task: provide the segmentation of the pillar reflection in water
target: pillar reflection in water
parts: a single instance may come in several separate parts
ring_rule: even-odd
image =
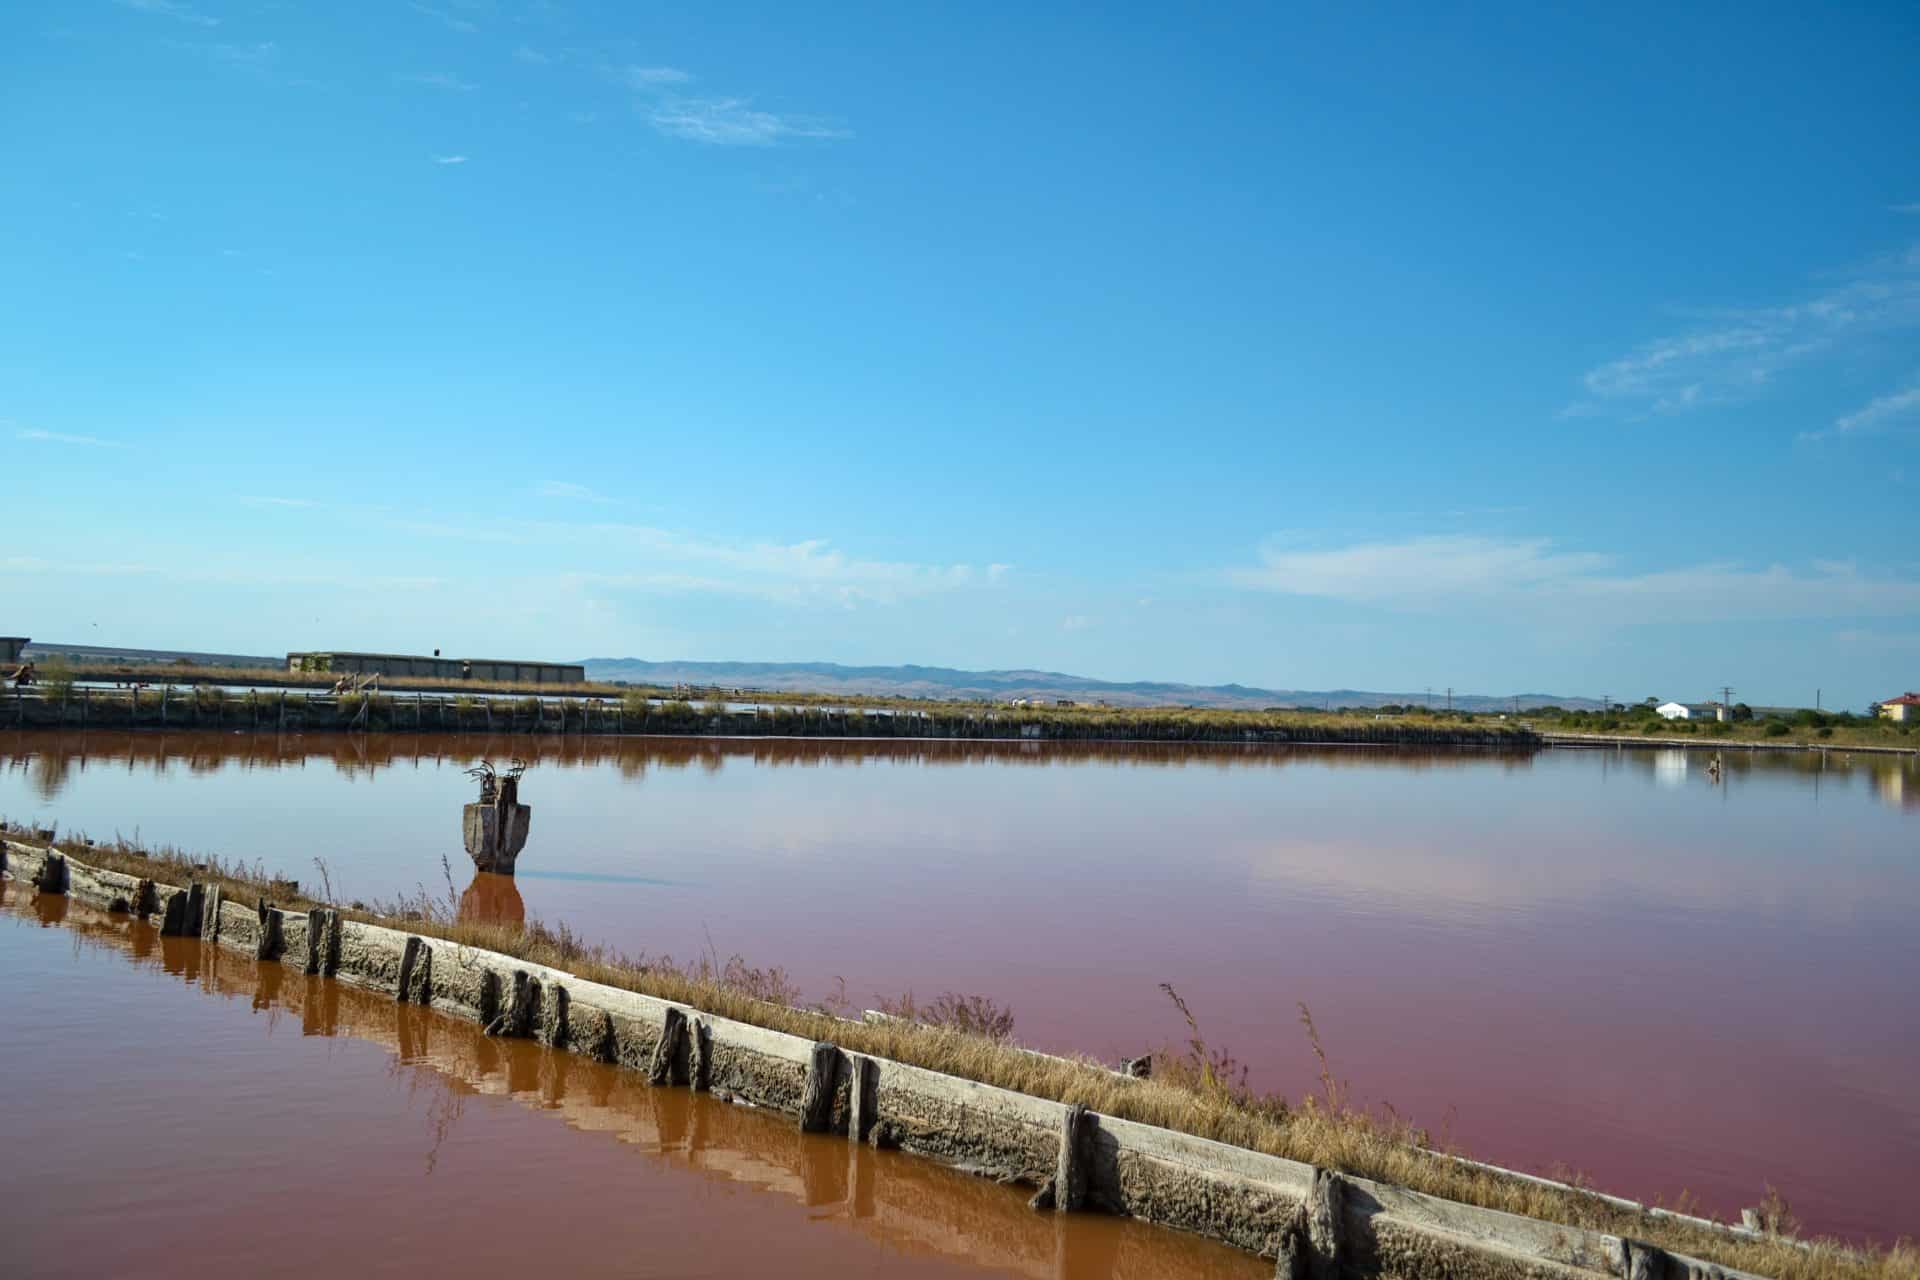
[[[476,872],[472,882],[463,893],[459,903],[457,917],[462,922],[524,926],[526,913],[524,901],[512,876],[486,872]]]

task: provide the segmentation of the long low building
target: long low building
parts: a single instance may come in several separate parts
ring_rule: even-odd
[[[583,665],[509,660],[449,658],[434,656],[338,651],[289,652],[286,665],[289,672],[312,673],[377,674],[391,678],[422,677],[544,684],[578,684],[586,682]]]

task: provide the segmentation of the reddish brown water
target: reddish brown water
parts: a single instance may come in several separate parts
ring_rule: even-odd
[[[1649,751],[1546,752],[1529,758],[1383,751],[742,741],[572,740],[118,735],[0,736],[0,813],[247,857],[311,882],[322,854],[340,897],[373,899],[425,886],[444,897],[443,854],[469,912],[557,919],[630,952],[744,954],[756,964],[782,964],[811,999],[844,990],[856,1007],[904,990],[980,992],[1012,1005],[1023,1042],[1115,1058],[1187,1038],[1159,983],[1177,986],[1210,1041],[1247,1064],[1253,1084],[1297,1094],[1316,1087],[1317,1067],[1297,1016],[1309,1004],[1336,1072],[1360,1099],[1393,1106],[1476,1156],[1539,1172],[1576,1168],[1610,1191],[1732,1214],[1775,1184],[1814,1230],[1885,1239],[1920,1230],[1911,1190],[1920,1180],[1920,1002],[1912,989],[1920,964],[1920,771],[1912,759],[1728,753],[1724,783],[1710,781],[1704,755]],[[530,758],[522,794],[535,810],[516,880],[475,883],[458,840],[472,759]]]
[[[1271,1264],[1172,1232],[1096,1215],[1035,1215],[1020,1192],[915,1159],[798,1133],[790,1121],[675,1088],[650,1089],[630,1074],[526,1043],[488,1040],[471,1025],[368,992],[238,957],[8,883],[0,892],[0,1000],[9,1025],[0,1042],[0,1142],[0,1270],[19,1276],[440,1275],[850,1276],[1107,1278],[1172,1276],[1243,1280],[1270,1274]]]

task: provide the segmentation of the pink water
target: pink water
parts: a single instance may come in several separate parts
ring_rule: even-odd
[[[1384,751],[736,741],[488,742],[480,738],[31,735],[0,737],[0,814],[246,857],[308,881],[324,856],[339,896],[372,900],[423,886],[444,895],[443,854],[475,909],[556,919],[626,950],[689,957],[708,949],[786,968],[811,998],[981,992],[1013,1007],[1023,1042],[1120,1058],[1187,1038],[1159,983],[1173,983],[1198,1016],[1205,1038],[1247,1064],[1253,1084],[1296,1094],[1319,1086],[1298,1006],[1310,1006],[1335,1071],[1361,1099],[1392,1106],[1475,1156],[1534,1171],[1578,1170],[1609,1191],[1732,1214],[1777,1186],[1811,1230],[1884,1240],[1920,1231],[1920,995],[1920,771],[1911,759],[1728,754],[1724,782],[1709,779],[1705,756],[1656,751],[1550,752],[1521,757]],[[536,751],[521,794],[533,807],[532,835],[513,884],[473,886],[458,836],[471,759]]]
[[[1193,1237],[1103,1215],[1036,1215],[1019,1189],[825,1135],[801,1135],[791,1120],[676,1088],[649,1088],[636,1075],[526,1042],[490,1041],[473,1025],[375,993],[238,956],[13,884],[0,885],[0,1005],[8,1014],[0,1071],[0,1273],[24,1276],[739,1276],[769,1273],[805,1280],[881,1275],[943,1280],[1003,1274],[1043,1280],[1255,1280],[1272,1264]]]

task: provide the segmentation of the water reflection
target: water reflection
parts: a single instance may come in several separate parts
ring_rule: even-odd
[[[0,733],[0,769],[26,772],[29,791],[44,805],[58,800],[78,772],[108,768],[164,774],[178,766],[199,777],[227,770],[295,771],[324,766],[347,778],[371,778],[388,771],[439,768],[515,754],[535,764],[565,768],[611,767],[628,780],[643,781],[650,772],[696,769],[711,774],[730,768],[857,768],[868,764],[1047,768],[1094,764],[1204,770],[1277,769],[1298,765],[1421,772],[1496,764],[1505,771],[1529,770],[1539,754],[1456,748],[1077,742],[521,736],[470,734],[272,734],[190,730],[173,732],[77,731]],[[1724,778],[1800,779],[1814,785],[1860,778],[1881,801],[1898,808],[1920,807],[1920,756],[1834,750],[1692,750],[1589,748],[1604,771],[1642,774],[1660,786],[1680,786],[1719,759]]]
[[[476,872],[472,882],[463,893],[459,901],[457,918],[464,922],[518,926],[525,925],[527,911],[514,877],[490,872]]]
[[[1120,1280],[1173,1275],[1218,1280],[1269,1275],[1272,1263],[1137,1222],[1094,1215],[1033,1214],[1020,1191],[895,1152],[881,1152],[834,1137],[802,1134],[786,1119],[679,1088],[650,1088],[637,1075],[524,1041],[489,1039],[472,1024],[349,985],[304,975],[182,938],[162,938],[146,925],[75,904],[65,915],[77,945],[123,955],[212,995],[244,1001],[269,1019],[297,1023],[303,1037],[349,1037],[387,1050],[386,1077],[404,1077],[419,1167],[435,1189],[388,1180],[386,1195],[450,1195],[476,1208],[507,1192],[516,1204],[517,1233],[532,1235],[568,1273],[605,1270],[620,1256],[617,1223],[630,1216],[631,1181],[613,1176],[597,1183],[598,1196],[543,1214],[524,1178],[502,1178],[496,1160],[448,1160],[447,1153],[488,1141],[498,1130],[496,1116],[474,1100],[508,1097],[581,1133],[611,1138],[641,1159],[681,1173],[663,1186],[681,1228],[638,1242],[653,1273],[688,1274],[727,1270],[713,1243],[715,1233],[752,1234],[756,1205],[701,1193],[702,1182],[802,1206],[803,1232],[852,1232],[896,1266],[938,1260],[1043,1280]],[[328,1107],[351,1106],[359,1095],[317,1086],[316,1070],[332,1080],[357,1069],[352,1058],[330,1054],[318,1059],[283,1048],[275,1058],[275,1091],[302,1099],[301,1164],[359,1158],[329,1120]],[[21,1187],[23,1220],[73,1226],[71,1195],[35,1204],[35,1187]],[[113,1002],[122,1038],[138,1040],[142,1017],[163,1020],[165,1008],[119,993]],[[783,1275],[843,1274],[871,1256],[836,1250],[837,1270],[785,1258]],[[435,1270],[459,1270],[461,1240],[415,1232],[435,1254]],[[265,1210],[224,1223],[225,1233],[245,1237],[274,1230]],[[182,1212],[168,1187],[116,1188],[128,1201],[167,1200],[167,1214]],[[382,1240],[336,1242],[336,1246],[378,1247],[389,1265],[399,1265],[385,1221],[369,1221]],[[109,1076],[124,1069],[96,1056],[78,1058],[75,1070]],[[208,1173],[198,1199],[223,1204],[218,1172]],[[179,1082],[163,1075],[149,1085],[162,1106]],[[95,991],[116,981],[108,970],[81,978]],[[592,1233],[572,1231],[569,1224],[590,1218],[604,1225]],[[8,896],[6,912],[32,912],[18,896]],[[355,1234],[354,1218],[339,1218],[342,1233]],[[196,1153],[218,1168],[220,1152]],[[583,1160],[598,1148],[574,1145]],[[472,1247],[489,1249],[482,1231]],[[104,1167],[94,1177],[119,1179]]]
[[[1304,762],[1363,768],[1384,764],[1421,771],[1498,762],[1507,769],[1528,769],[1534,756],[1526,752],[1367,746],[1291,746],[1162,743],[917,740],[910,741],[758,738],[546,737],[465,734],[289,735],[204,731],[77,731],[0,733],[0,759],[8,769],[30,769],[34,790],[44,800],[56,799],[75,770],[143,767],[161,774],[178,765],[197,776],[228,770],[294,771],[327,766],[347,777],[372,777],[386,771],[470,765],[490,758],[521,757],[533,765],[568,767],[612,766],[624,777],[640,781],[652,770],[717,772],[732,767],[857,768],[865,764],[988,765],[1041,768],[1092,763],[1200,769],[1277,768]]]

